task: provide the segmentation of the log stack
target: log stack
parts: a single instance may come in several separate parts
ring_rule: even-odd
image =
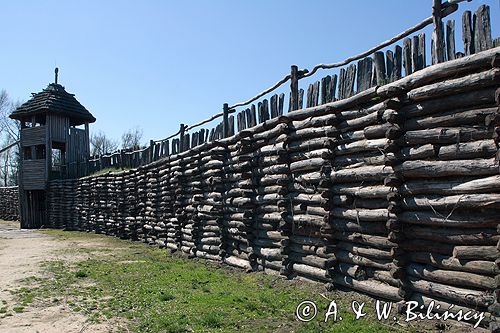
[[[53,180],[48,186],[48,191],[46,200],[49,202],[48,207],[46,227],[52,228],[73,230],[79,228],[75,225],[78,223],[78,218],[75,212],[76,205],[75,204],[76,180]]]
[[[203,187],[206,186],[202,182],[203,178],[201,169],[203,165],[203,160],[199,154],[191,151],[185,161],[189,161],[184,172],[186,179],[186,186],[184,190],[186,204],[183,213],[186,214],[186,219],[192,223],[193,227],[191,234],[193,245],[192,251],[193,255],[203,258],[218,260],[218,256],[220,251],[220,237],[218,237],[219,231],[217,223],[214,219],[206,219],[205,217],[211,215],[205,214],[199,212],[205,208],[201,207],[206,203],[206,199],[203,195],[204,191]]]
[[[195,218],[197,222],[196,254],[198,257],[216,260],[220,260],[224,254],[222,251],[223,247],[222,243],[223,221],[223,174],[223,166],[226,155],[226,150],[224,146],[216,145],[200,151],[196,169],[196,182],[198,190],[196,194],[198,203]]]
[[[193,159],[191,155],[182,154],[177,156],[174,164],[176,168],[174,172],[174,177],[177,178],[177,185],[175,188],[175,212],[180,226],[181,236],[180,249],[185,253],[195,257],[196,249],[195,241],[197,232],[194,219],[193,218],[195,210],[191,197],[190,179],[186,171]]]
[[[137,211],[139,207],[136,203],[137,189],[135,182],[136,182],[136,178],[137,170],[131,170],[124,173],[124,183],[122,195],[125,197],[124,204],[124,225],[122,238],[127,239],[136,240],[138,239],[137,232],[136,221]]]
[[[124,238],[125,231],[126,225],[126,199],[123,194],[125,187],[125,176],[127,172],[118,172],[114,174],[114,190],[115,204],[116,206],[113,212],[113,218],[115,221],[116,234],[115,236],[120,238]]]
[[[498,231],[500,200],[500,185],[498,155],[498,145],[495,141],[495,126],[498,126],[499,113],[498,102],[495,98],[499,83],[498,76],[492,76],[496,68],[464,74],[439,83],[431,84],[410,90],[398,114],[403,121],[403,135],[394,140],[400,147],[397,158],[401,162],[393,169],[404,181],[399,187],[399,198],[396,223],[405,242],[399,242],[402,266],[397,272],[402,281],[406,298],[426,304],[433,300],[440,303],[443,311],[453,305],[455,309],[483,311],[499,316],[497,264],[500,257],[497,245],[500,239]]]
[[[228,158],[225,159],[224,172],[224,216],[222,222],[224,232],[222,237],[223,245],[223,252],[224,260],[227,264],[248,270],[252,270],[256,268],[255,256],[252,244],[254,236],[252,233],[254,220],[253,217],[255,209],[255,185],[252,172],[253,166],[253,162],[256,156],[250,133],[248,134],[243,134],[244,138],[228,146]]]
[[[179,250],[180,234],[180,229],[176,218],[173,204],[174,200],[174,188],[170,181],[172,177],[170,167],[169,160],[165,159],[159,167],[159,184],[160,188],[159,209],[160,219],[159,226],[165,229],[165,244],[160,244],[174,252]]]
[[[295,121],[290,124],[291,129],[288,135],[286,146],[290,176],[288,184],[288,204],[287,225],[282,229],[288,240],[289,244],[284,250],[287,255],[286,271],[289,276],[298,276],[321,281],[331,281],[333,270],[336,260],[332,247],[329,241],[332,235],[329,225],[329,213],[333,207],[335,200],[330,189],[331,183],[328,177],[332,170],[331,161],[335,145],[334,135],[338,132],[333,126],[336,118],[324,117],[318,121],[312,121],[308,119],[304,121]]]
[[[385,148],[389,145],[385,133],[398,131],[387,121],[392,112],[385,103],[377,103],[336,113],[337,130],[336,143],[333,152],[332,164],[333,168],[330,174],[331,189],[334,200],[332,209],[329,213],[336,258],[338,262],[335,268],[335,284],[396,302],[401,299],[398,293],[398,281],[390,276],[390,272],[393,268],[391,250],[395,244],[390,239],[386,224],[391,215],[388,209],[387,195],[389,191],[384,183],[391,174],[391,170],[385,166]]]
[[[283,237],[281,230],[286,220],[288,203],[287,194],[287,187],[290,180],[290,175],[288,163],[286,156],[285,142],[287,137],[288,127],[287,119],[283,117],[280,121],[275,121],[276,126],[269,128],[265,123],[257,128],[261,131],[252,134],[252,146],[258,152],[252,168],[256,195],[254,201],[256,207],[254,218],[254,235],[251,245],[256,258],[257,268],[276,274],[286,273],[284,269],[284,262],[283,249],[288,243]]]
[[[14,221],[19,220],[19,191],[17,186],[13,186],[11,187],[0,187],[0,219]]]
[[[162,227],[158,225],[158,197],[159,193],[158,188],[159,188],[158,181],[158,171],[156,167],[150,166],[145,170],[146,176],[146,189],[147,187],[144,218],[145,216],[144,226],[147,227],[144,231],[145,235],[144,240],[147,244],[154,245],[161,245],[162,241],[160,238],[164,238],[164,233]]]

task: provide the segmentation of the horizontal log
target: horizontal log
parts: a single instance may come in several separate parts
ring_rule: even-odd
[[[411,196],[423,194],[453,195],[479,193],[485,193],[500,192],[500,174],[488,177],[480,178],[468,178],[444,180],[425,179],[421,180],[410,180],[405,182],[399,189],[401,193],[406,196]]]
[[[302,129],[318,127],[318,128],[325,127],[331,127],[339,123],[335,116],[332,116],[332,114],[326,114],[326,115],[310,117],[303,120],[293,120],[291,123],[291,128],[298,130]]]
[[[328,259],[323,258],[312,255],[306,255],[302,253],[290,252],[288,256],[288,259],[295,263],[302,264],[326,270],[331,269],[335,265],[336,261],[334,258]]]
[[[359,244],[371,246],[380,249],[389,249],[397,245],[386,238],[388,237],[379,236],[375,236],[358,233],[339,232],[340,231],[333,234],[333,238],[337,240],[354,242]]]
[[[473,158],[489,158],[494,157],[498,150],[495,143],[493,139],[483,140],[475,141],[464,143],[460,143],[447,146],[440,147],[438,153],[438,158],[441,160],[472,159]]]
[[[456,94],[468,91],[473,89],[477,89],[497,85],[500,79],[500,69],[494,68],[483,72],[471,74],[463,77],[450,79],[414,89],[408,92],[408,98],[413,101],[420,101],[433,98],[435,96],[444,96]]]
[[[279,248],[267,248],[259,246],[254,246],[253,248],[254,252],[257,257],[262,258],[273,261],[280,260],[282,259],[281,249]]]
[[[451,256],[441,255],[436,253],[424,252],[413,252],[409,254],[409,259],[415,262],[425,264],[429,264],[435,267],[447,270],[460,271],[483,275],[496,275],[500,273],[500,270],[495,263],[495,262],[483,260],[470,260],[472,261],[460,260]]]
[[[302,214],[304,215],[294,215],[289,217],[289,218],[294,224],[301,225],[303,224],[309,226],[314,226],[319,227],[326,226],[327,224],[324,217]]]
[[[401,172],[404,177],[409,178],[424,178],[437,177],[460,176],[488,176],[498,174],[499,170],[498,162],[496,162],[494,158],[490,159],[459,160],[449,161],[409,161],[403,162],[400,166],[396,167],[396,171]],[[386,170],[385,174],[389,174]]]
[[[328,271],[327,271],[323,269],[303,264],[293,263],[292,268],[293,271],[301,275],[305,275],[307,277],[312,277],[312,278],[321,280],[325,281],[329,281],[330,277]]]
[[[476,288],[486,290],[492,290],[496,288],[495,278],[483,276],[482,275],[456,271],[452,273],[449,271],[437,269],[428,265],[412,264],[406,267],[406,272],[411,276],[427,280],[432,282],[436,282],[454,286],[469,288]]]
[[[296,141],[287,143],[286,150],[289,152],[302,152],[320,149],[323,148],[327,148],[331,149],[336,145],[334,140],[330,138],[316,138],[303,141]]]
[[[422,279],[411,276],[407,278],[412,289],[420,293],[441,298],[442,299],[451,301],[453,303],[465,304],[476,307],[478,306],[483,307],[487,307],[492,304],[493,304],[494,300],[493,294],[483,291],[454,287],[434,282],[430,282]]]
[[[462,260],[491,260],[493,261],[500,258],[500,251],[494,246],[455,246],[453,250],[453,257]]]
[[[345,144],[352,143],[356,141],[362,141],[366,140],[365,134],[363,130],[358,130],[354,131],[351,131],[337,134],[337,143],[340,144]]]
[[[436,226],[458,228],[470,228],[489,227],[496,226],[498,222],[498,217],[495,213],[488,214],[484,213],[480,215],[472,213],[473,214],[452,212],[452,214],[444,215],[426,211],[406,211],[398,215],[398,219],[405,223],[416,224],[431,226]]]
[[[487,228],[477,229],[458,229],[426,227],[422,227],[414,225],[408,225],[404,227],[403,233],[409,238],[417,238],[458,245],[496,245],[500,237],[494,228],[486,229]]]
[[[338,242],[335,246],[340,249],[346,250],[354,255],[358,255],[364,257],[385,260],[392,260],[391,252],[382,250],[369,247],[365,247],[361,246],[348,242]]]
[[[482,126],[468,126],[466,127],[457,128],[449,127],[437,127],[437,128],[408,131],[404,134],[403,139],[404,143],[408,145],[433,144],[455,144],[458,142],[464,142],[489,139],[493,137],[493,129],[489,129]]]
[[[357,186],[350,184],[336,184],[331,187],[332,193],[342,194],[346,194],[356,196],[360,198],[372,199],[373,198],[386,198],[387,194],[391,192],[391,189],[388,187],[383,185],[363,186]]]
[[[371,295],[378,298],[385,299],[393,301],[400,301],[401,299],[398,293],[398,288],[393,287],[386,284],[371,280],[360,281],[344,275],[340,274],[335,274],[334,279],[335,284],[355,290],[367,294]]]
[[[469,110],[455,110],[451,111],[431,117],[412,118],[406,121],[403,128],[407,131],[412,131],[422,129],[427,129],[439,127],[454,127],[476,125],[484,125],[487,118],[498,113],[498,106],[493,107]]]
[[[433,195],[423,196],[407,197],[403,199],[401,204],[403,208],[410,210],[418,209],[429,210],[440,210],[463,209],[500,209],[500,194],[488,193],[490,194],[466,194],[450,196],[439,196]]]
[[[377,139],[384,138],[386,133],[389,129],[393,128],[393,125],[390,123],[382,123],[384,124],[379,124],[368,126],[363,129],[363,134],[365,139]]]
[[[230,265],[250,271],[251,270],[251,266],[248,260],[243,259],[235,257],[236,256],[231,256],[223,259],[224,262]]]
[[[368,258],[345,251],[340,250],[336,252],[336,259],[339,261],[348,263],[367,267],[371,267],[379,269],[387,270],[391,270],[393,267],[392,260],[385,260],[372,258]]]
[[[468,107],[488,105],[491,105],[495,103],[495,88],[486,88],[486,89],[467,91],[463,93],[419,102],[420,103],[413,103],[405,106],[399,110],[399,113],[406,118],[410,118],[422,116],[426,116],[437,113],[446,112],[447,110]]]
[[[366,270],[366,274],[367,278],[376,280],[387,284],[394,287],[398,287],[398,289],[401,285],[401,281],[398,279],[393,278],[390,272],[382,270],[379,270],[371,268],[367,268]]]
[[[299,141],[306,139],[316,138],[321,137],[333,137],[340,133],[338,129],[332,126],[325,126],[321,127],[314,127],[304,128],[292,130],[288,133],[288,142]]]
[[[332,162],[335,167],[346,167],[353,168],[361,166],[369,166],[384,165],[384,154],[380,151],[372,151],[370,152],[365,152],[346,155],[336,156]]]
[[[324,233],[339,231],[344,232],[353,232],[371,235],[379,235],[387,233],[387,229],[384,223],[376,223],[360,221],[359,222],[350,220],[345,220],[337,218],[332,218],[329,223],[329,226],[321,229]]]
[[[370,210],[366,209],[353,209],[339,208],[335,208],[330,211],[330,213],[333,217],[344,218],[352,220],[360,221],[381,222],[385,222],[389,217],[389,213],[387,209],[374,209]]]
[[[293,162],[315,158],[330,159],[334,156],[331,150],[326,148],[321,148],[315,150],[302,152],[298,152],[290,153],[289,156],[290,161]]]
[[[316,170],[320,170],[323,165],[325,164],[325,160],[323,158],[319,157],[320,158],[313,158],[305,160],[294,162],[291,163],[289,169],[291,173]]]
[[[342,144],[337,145],[333,150],[336,156],[370,151],[379,151],[384,148],[384,146],[388,143],[388,139],[384,138],[380,138],[382,139],[378,139],[355,141],[350,143]]]
[[[365,166],[360,168],[337,170],[339,171],[334,171],[330,174],[330,178],[332,182],[339,183],[345,182],[368,181],[382,181],[386,177],[392,174],[392,169],[384,166]]]

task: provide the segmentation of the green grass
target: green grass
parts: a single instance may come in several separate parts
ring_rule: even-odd
[[[65,301],[72,310],[86,315],[95,323],[115,317],[121,318],[132,332],[311,332],[353,332],[360,333],[409,331],[399,329],[390,322],[380,323],[374,320],[374,311],[369,312],[369,317],[358,320],[348,310],[351,299],[340,293],[332,294],[326,292],[322,285],[297,281],[288,281],[276,276],[254,273],[248,274],[203,260],[195,261],[171,255],[167,251],[135,243],[95,235],[73,232],[47,231],[53,236],[76,240],[90,239],[101,245],[90,251],[76,247],[70,251],[89,254],[86,260],[70,263],[59,260],[44,263],[45,277],[32,277],[24,282],[30,286],[21,288],[16,291],[21,312],[24,305],[41,303],[56,305]],[[299,322],[295,317],[295,310],[298,304],[305,300],[313,300],[319,305],[319,316],[309,323]],[[323,323],[323,314],[329,302],[323,297],[334,298],[339,304],[342,321]]]
[[[118,172],[129,170],[131,169],[129,168],[106,168],[101,170],[100,170],[93,173],[89,176],[97,176],[107,174],[107,173]]]

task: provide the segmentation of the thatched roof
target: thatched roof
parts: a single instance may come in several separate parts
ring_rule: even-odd
[[[73,94],[67,93],[63,86],[55,83],[51,83],[41,92],[34,94],[32,98],[16,109],[10,116],[10,118],[20,120],[25,117],[45,113],[56,114],[70,118],[71,125],[80,125],[86,122],[92,123],[97,119],[82,105],[77,101]]]

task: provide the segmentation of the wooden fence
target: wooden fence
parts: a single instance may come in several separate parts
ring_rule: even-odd
[[[19,220],[19,194],[17,185],[10,187],[0,187],[0,220],[6,220],[15,221]]]
[[[499,153],[500,119],[500,48],[496,47],[415,71],[382,86],[370,86],[352,95],[352,84],[342,86],[342,100],[332,96],[317,105],[320,84],[313,84],[307,108],[272,117],[226,138],[211,140],[135,169],[72,180],[51,181],[48,189],[49,227],[95,232],[136,240],[251,270],[261,270],[292,278],[297,276],[322,281],[332,288],[346,288],[394,302],[414,300],[426,305],[434,300],[444,310],[484,311],[493,329],[500,316],[499,234],[500,182]],[[259,115],[267,117],[262,102]]]
[[[93,157],[89,160],[87,169],[89,174],[106,168],[133,168],[153,162],[170,155],[185,151],[204,143],[229,137],[245,129],[250,128],[291,111],[320,105],[352,97],[388,84],[426,68],[430,62],[426,58],[428,44],[431,48],[430,64],[441,63],[477,53],[500,45],[500,38],[493,39],[491,33],[490,10],[488,6],[482,4],[474,14],[469,11],[463,12],[461,25],[463,48],[463,52],[456,50],[455,20],[451,19],[443,23],[442,19],[458,10],[458,4],[442,3],[436,0],[434,4],[432,16],[395,37],[367,51],[338,63],[317,65],[311,71],[299,69],[292,65],[290,74],[268,89],[247,101],[232,105],[224,104],[222,112],[191,126],[181,124],[178,132],[165,139],[156,141],[151,140],[149,146],[136,151],[123,150],[110,154]],[[312,77],[319,69],[338,69],[338,71],[309,84],[306,89],[299,88],[300,80]],[[287,99],[284,92],[271,95],[273,91],[290,80],[290,91]],[[427,38],[424,32],[416,33],[427,26],[434,24],[434,32],[432,38]],[[194,130],[219,118],[223,118],[221,122],[210,130],[205,128]],[[402,41],[402,45],[397,45],[397,41]]]

